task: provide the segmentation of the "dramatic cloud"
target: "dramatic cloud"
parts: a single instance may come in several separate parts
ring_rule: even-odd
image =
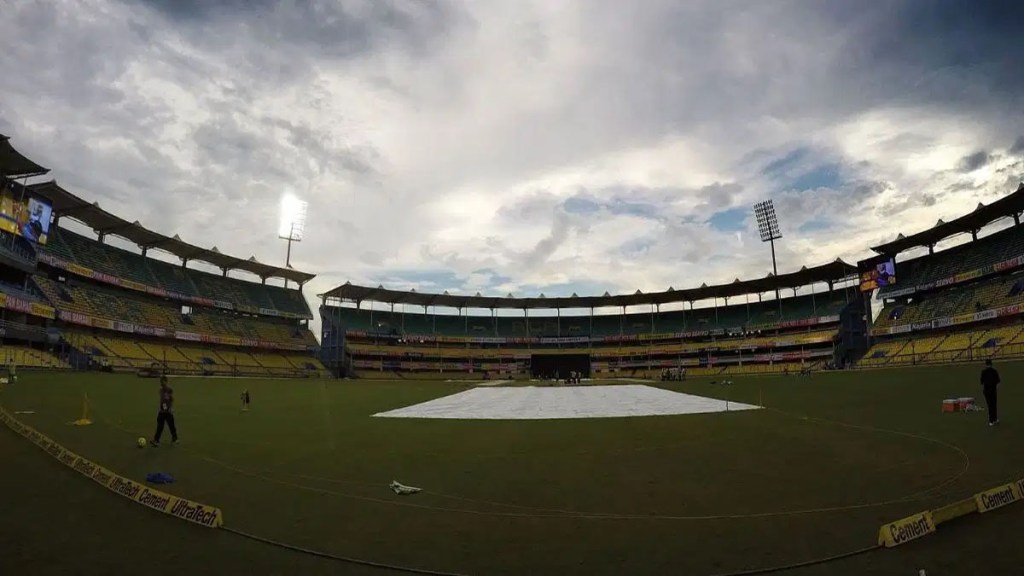
[[[280,195],[294,191],[311,202],[306,238],[293,251],[292,265],[321,275],[305,289],[309,298],[347,280],[396,288],[515,295],[649,291],[764,276],[772,266],[749,211],[752,202],[771,197],[779,210],[784,237],[777,247],[781,271],[865,255],[868,246],[966,212],[1013,190],[1024,175],[1024,51],[1018,39],[1024,12],[1018,3],[911,1],[871,5],[785,0],[775,2],[654,0],[628,4],[599,0],[484,2],[157,0],[144,3],[86,1],[71,3],[10,3],[0,44],[0,130],[30,157],[50,167],[61,185],[131,220],[231,254],[283,263],[284,245],[275,238]]]

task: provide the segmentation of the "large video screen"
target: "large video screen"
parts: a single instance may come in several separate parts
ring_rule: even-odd
[[[27,198],[21,199],[5,194],[0,199],[0,229],[9,233],[21,236],[27,240],[35,243],[46,244],[51,220],[52,206],[36,198]]]
[[[891,258],[864,263],[860,265],[860,291],[868,291],[896,284],[895,260]]]

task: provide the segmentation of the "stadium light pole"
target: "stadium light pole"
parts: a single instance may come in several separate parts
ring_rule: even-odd
[[[281,206],[281,211],[278,234],[279,238],[287,241],[286,268],[290,267],[290,255],[293,242],[300,242],[303,236],[307,213],[308,203],[291,194],[287,194],[282,197]],[[285,278],[285,289],[288,285],[288,280]]]
[[[772,200],[768,199],[757,203],[754,206],[755,217],[757,222],[761,241],[770,243],[771,247],[773,270],[773,276],[778,277],[777,265],[774,241],[782,238],[777,216]],[[775,293],[780,309],[780,317],[782,311],[779,291],[777,287]]]

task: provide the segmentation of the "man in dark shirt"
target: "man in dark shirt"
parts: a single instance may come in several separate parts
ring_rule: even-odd
[[[997,391],[1000,380],[998,372],[993,368],[991,359],[985,361],[986,366],[981,373],[980,379],[989,414],[989,425],[993,426],[999,423],[998,414],[998,396]]]
[[[162,435],[165,423],[170,431],[173,443],[177,443],[178,439],[173,412],[173,390],[169,385],[167,375],[162,375],[160,381],[160,390],[159,392],[160,400],[156,432],[151,445],[158,448],[160,439]]]

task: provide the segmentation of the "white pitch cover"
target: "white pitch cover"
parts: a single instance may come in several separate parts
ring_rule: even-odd
[[[522,387],[477,388],[415,405],[376,414],[375,417],[406,418],[513,420],[565,419],[693,414],[759,409],[758,406],[685,394],[643,385],[609,385],[611,386]]]

